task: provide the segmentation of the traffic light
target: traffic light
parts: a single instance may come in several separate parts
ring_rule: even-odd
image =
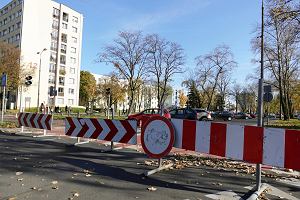
[[[25,81],[25,85],[28,86],[30,86],[32,83],[32,76],[28,76],[24,79],[27,79]]]

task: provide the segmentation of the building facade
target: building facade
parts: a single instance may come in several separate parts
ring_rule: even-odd
[[[36,107],[43,103],[50,106],[78,106],[79,98],[80,67],[81,61],[82,36],[83,24],[83,15],[66,6],[50,0],[13,0],[4,7],[0,9],[0,41],[9,43],[21,49],[21,78],[25,81],[25,77],[32,76],[32,84],[28,86],[23,85],[18,92],[17,98],[15,103],[17,107]],[[50,88],[57,92],[50,93]]]

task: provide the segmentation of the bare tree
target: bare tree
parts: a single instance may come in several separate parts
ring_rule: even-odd
[[[141,79],[142,80],[145,75],[147,70],[145,66],[147,54],[148,54],[147,47],[144,42],[141,32],[120,32],[118,38],[114,40],[114,44],[106,46],[103,51],[103,52],[99,54],[99,62],[104,62],[113,64],[114,68],[117,70],[118,74],[128,82],[129,101],[129,105],[128,114],[132,112],[133,107],[135,99],[135,95],[137,91],[142,83]]]
[[[212,102],[218,88],[223,90],[226,89],[226,91],[230,78],[229,76],[233,68],[237,66],[237,64],[234,60],[233,55],[229,47],[225,45],[221,45],[216,48],[210,53],[206,55],[202,56],[198,56],[196,59],[198,70],[198,81],[201,88],[207,97],[207,109],[210,110]]]
[[[180,45],[167,41],[161,38],[156,34],[152,34],[154,35],[149,35],[145,38],[148,48],[149,55],[147,59],[147,63],[149,68],[149,71],[154,77],[155,82],[157,90],[158,107],[160,108],[164,103],[168,94],[167,86],[172,80],[172,78],[175,74],[183,72],[184,59],[183,50]]]

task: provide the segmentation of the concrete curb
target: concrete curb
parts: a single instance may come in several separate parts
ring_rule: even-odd
[[[256,191],[246,200],[254,200],[258,199],[258,198],[262,192],[266,190],[268,188],[268,184],[263,183],[258,191]]]

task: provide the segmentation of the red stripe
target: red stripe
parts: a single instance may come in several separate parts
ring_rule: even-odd
[[[19,127],[20,126],[22,126],[21,119],[23,115],[23,113],[19,113],[18,118]]]
[[[65,134],[69,136],[72,134],[76,127],[74,121],[73,123],[73,118],[69,117],[64,118],[67,119],[65,121],[65,127],[68,127],[66,125],[69,124],[70,126],[69,130],[65,130]]]
[[[118,130],[113,123],[112,120],[104,119],[104,120],[110,129],[110,131],[107,136],[106,136],[104,140],[109,141],[111,141],[117,133],[118,131]]]
[[[27,118],[29,114],[30,113],[26,113],[23,119],[24,126],[29,127],[28,123],[27,122]]]
[[[287,168],[296,170],[300,170],[300,131],[294,130],[286,130],[285,135],[285,160],[284,167]]]
[[[50,121],[52,117],[52,115],[47,115],[46,119],[45,120],[45,124],[47,128],[47,130],[51,130],[52,128],[52,123],[51,125]]]
[[[261,127],[249,126],[245,126],[244,129],[244,145],[243,160],[252,163],[258,163],[258,164],[262,163],[263,153],[263,128]]]
[[[121,123],[126,130],[126,134],[123,137],[119,142],[122,143],[128,143],[131,138],[136,134],[136,131],[134,130],[129,122],[125,120],[120,120]]]
[[[42,122],[41,124],[43,116],[42,114],[38,114],[39,116],[37,120],[37,122],[39,126],[40,129],[43,129]]]
[[[30,123],[32,128],[39,128],[37,127],[36,127],[34,123],[34,119],[36,116],[36,114],[32,114],[30,119]]]
[[[94,126],[95,126],[95,130],[96,129],[90,137],[90,138],[97,139],[100,134],[103,130],[103,129],[100,124],[99,125],[98,119],[94,118],[92,118],[90,119]]]
[[[82,127],[77,136],[78,137],[84,137],[84,135],[85,135],[89,128],[87,124],[86,123],[82,124],[80,120],[82,119],[78,119],[80,123],[82,126]]]
[[[210,135],[211,133],[210,142],[210,154],[225,157],[226,145],[226,124],[218,123],[211,123],[211,130]]]
[[[183,120],[183,128],[182,145],[182,149],[190,150],[195,151],[196,132],[196,121],[188,120]]]

